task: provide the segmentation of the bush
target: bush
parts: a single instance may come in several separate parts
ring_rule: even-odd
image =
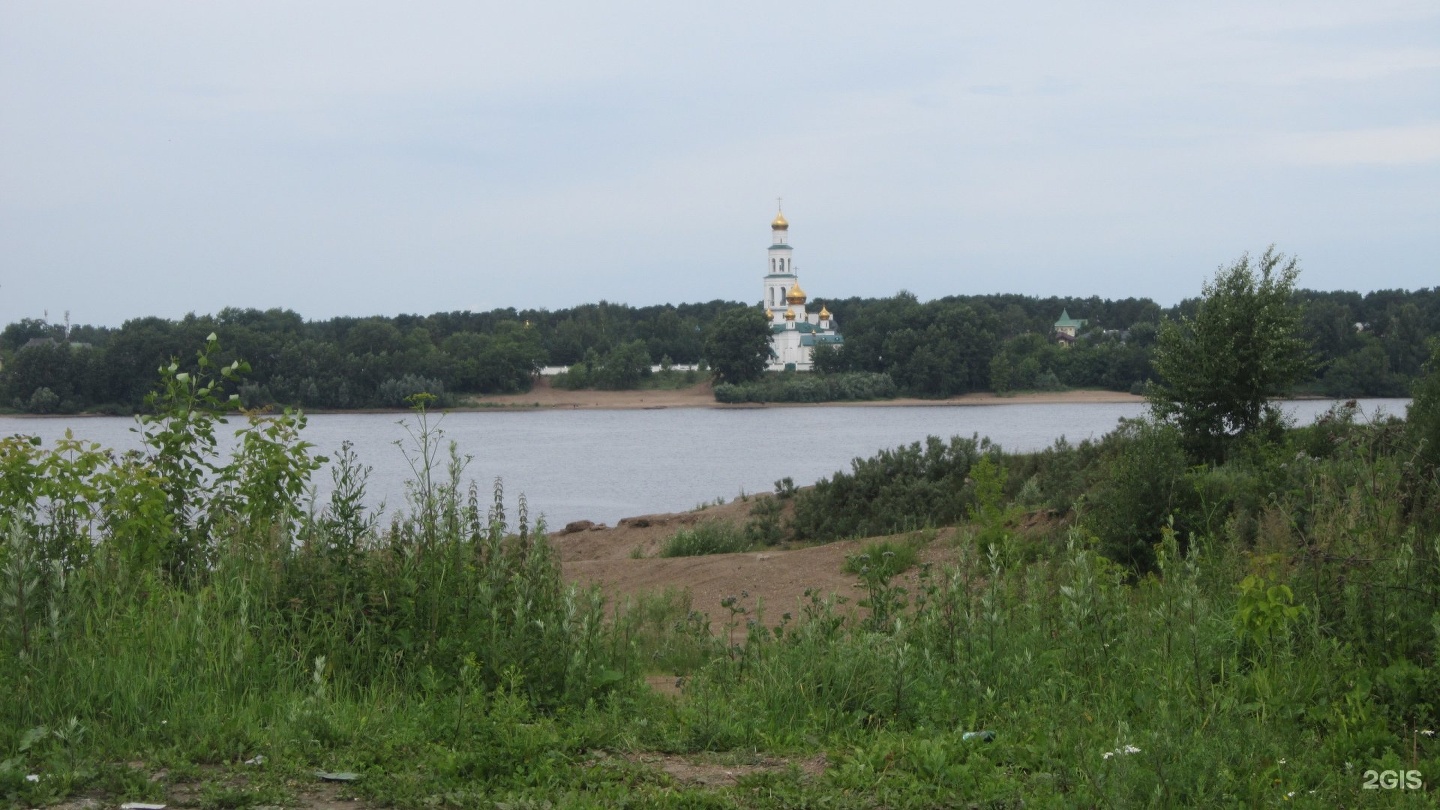
[[[25,410],[34,414],[50,414],[56,412],[60,404],[60,397],[47,387],[40,387],[35,390],[26,405]]]
[[[1168,517],[1179,507],[1187,465],[1179,431],[1172,425],[1141,419],[1125,421],[1105,442],[1111,446],[1111,453],[1083,520],[1085,525],[1099,540],[1101,553],[1111,560],[1137,571],[1148,571],[1154,564],[1153,544],[1158,542]]]
[[[721,403],[774,402],[794,402],[805,403],[883,399],[894,398],[897,394],[896,386],[888,374],[864,372],[825,374],[788,372],[766,376],[751,382],[740,384],[723,383],[716,386],[714,392],[715,399]]]
[[[750,517],[745,526],[744,530],[747,541],[753,546],[772,546],[782,541],[784,537],[784,529],[781,518],[783,496],[778,495],[774,497],[759,496],[750,511]]]
[[[847,573],[870,578],[891,579],[914,567],[918,560],[918,552],[913,544],[901,542],[882,541],[868,543],[859,554],[847,556],[842,570]]]
[[[934,436],[928,437],[923,447],[919,442],[893,450],[884,451],[869,459],[853,459],[851,473],[840,472],[795,495],[794,537],[798,540],[828,541],[850,537],[892,534],[926,525],[944,525],[963,518],[974,498],[967,481],[972,465],[991,446],[988,439],[953,437],[948,444]]]
[[[752,543],[745,533],[728,523],[716,521],[698,523],[694,528],[681,530],[671,537],[661,549],[658,556],[665,557],[699,556],[714,554],[734,553],[746,551],[752,547]]]

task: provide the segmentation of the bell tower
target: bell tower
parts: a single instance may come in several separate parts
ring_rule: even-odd
[[[763,306],[773,311],[783,312],[786,306],[786,293],[797,280],[792,263],[792,249],[788,244],[788,222],[781,211],[777,211],[777,215],[772,221],[772,243],[768,251],[768,269],[764,284],[765,288]]]

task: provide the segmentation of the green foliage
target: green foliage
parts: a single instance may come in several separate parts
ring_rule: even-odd
[[[771,331],[763,311],[753,307],[738,307],[718,315],[708,329],[705,340],[704,359],[712,370],[716,381],[720,383],[741,383],[758,378],[762,374],[772,355],[770,345]]]
[[[887,540],[867,543],[859,553],[847,556],[843,568],[844,572],[870,579],[891,579],[914,567],[918,559],[917,549],[913,543],[905,542],[893,542]]]
[[[795,496],[794,536],[799,540],[827,541],[852,537],[892,534],[921,526],[950,524],[964,515],[973,496],[967,491],[967,478],[973,465],[990,445],[988,440],[952,438],[948,444],[933,435],[922,445],[918,442],[906,447],[883,451],[870,459],[853,459],[850,473],[838,472]]]
[[[783,501],[786,496],[778,493],[773,497],[758,496],[750,511],[750,516],[744,527],[744,531],[747,542],[752,546],[770,546],[778,544],[785,538],[786,530],[782,521]]]
[[[227,348],[222,364],[241,356],[255,360],[255,368],[238,391],[246,408],[280,405],[332,408],[404,407],[392,386],[381,397],[380,386],[412,375],[426,381],[425,390],[450,394],[528,391],[543,365],[602,367],[604,358],[638,341],[648,356],[686,365],[703,361],[703,339],[719,316],[739,305],[723,301],[636,308],[604,301],[560,310],[499,310],[307,321],[294,311],[226,308],[214,315],[134,319],[117,328],[59,325],[26,319],[0,331],[0,403],[22,412],[32,405],[58,413],[89,411],[128,415],[142,409],[154,367],[186,354],[213,332]],[[906,293],[891,298],[826,301],[846,331],[844,348],[817,347],[816,370],[827,374],[851,371],[887,374],[906,395],[937,397],[990,387],[998,391],[1061,386],[1141,392],[1154,375],[1150,362],[1162,309],[1150,300],[997,295],[951,296],[923,303]],[[1421,371],[1427,342],[1440,322],[1440,289],[1383,290],[1366,293],[1296,291],[1293,298],[1302,305],[1302,332],[1318,351],[1317,376],[1298,384],[1331,396],[1402,396]],[[1091,321],[1072,347],[1064,351],[1046,340],[1057,313],[1067,308]],[[1196,313],[1198,301],[1186,301],[1162,314],[1172,318]]]
[[[1407,409],[1407,420],[1411,435],[1423,464],[1434,477],[1440,470],[1440,339],[1431,343],[1431,355],[1426,368],[1426,375],[1416,383],[1413,392],[1413,399]]]
[[[435,378],[428,378],[413,374],[406,374],[398,378],[387,379],[378,386],[374,398],[374,403],[380,407],[397,408],[407,407],[411,398],[419,394],[426,394],[435,397],[437,401],[443,403],[448,401],[443,382]]]
[[[1269,400],[1285,393],[1311,370],[1310,351],[1301,333],[1299,311],[1292,301],[1299,262],[1275,252],[1272,246],[1253,267],[1248,254],[1217,272],[1214,279],[1203,286],[1204,297],[1193,317],[1161,323],[1154,362],[1159,379],[1147,393],[1156,418],[1173,421],[1179,427],[1189,453],[1199,460],[1221,459],[1232,437],[1262,430],[1277,418]]]
[[[1260,574],[1249,574],[1239,584],[1240,594],[1234,620],[1237,631],[1243,640],[1260,649],[1266,649],[1274,636],[1285,634],[1293,623],[1302,616],[1305,610],[1303,606],[1295,604],[1294,594],[1288,585],[1273,584]]]
[[[1023,513],[1023,509],[1015,504],[1007,505],[1005,492],[1009,470],[989,455],[984,455],[974,464],[971,470],[975,502],[969,513],[970,519],[978,524],[975,540],[979,549],[986,549],[993,545],[1004,547],[1011,537],[1007,527]]]
[[[748,533],[726,522],[713,520],[698,523],[693,528],[680,530],[661,547],[658,556],[663,557],[695,556],[741,552],[749,550],[754,544]]]
[[[886,399],[895,397],[897,392],[894,383],[887,374],[860,372],[829,374],[784,372],[768,375],[744,384],[723,383],[714,387],[715,400],[724,403],[765,402],[820,402]]]
[[[552,384],[559,388],[572,389],[594,388],[608,390],[632,390],[641,386],[642,382],[651,376],[651,360],[643,341],[636,340],[626,343],[618,344],[602,356],[593,350],[588,353],[583,361],[572,366],[565,372],[553,378]]]
[[[1181,506],[1185,496],[1184,479],[1187,468],[1179,432],[1173,425],[1145,420],[1124,421],[1107,439],[1110,456],[1097,486],[1087,501],[1082,519],[1085,526],[1098,540],[1101,553],[1113,562],[1144,572],[1154,564],[1153,545],[1158,542],[1170,515]]]

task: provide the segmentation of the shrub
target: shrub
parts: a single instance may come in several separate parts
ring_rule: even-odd
[[[774,497],[758,497],[750,511],[750,517],[745,526],[744,531],[747,542],[753,546],[769,546],[777,544],[784,539],[784,530],[781,519],[783,505],[780,496]]]
[[[886,450],[869,459],[854,459],[851,473],[840,472],[795,495],[794,537],[803,540],[829,541],[848,537],[892,534],[926,525],[945,525],[963,517],[974,497],[967,487],[967,476],[982,452],[992,447],[987,439],[953,437],[948,444],[931,435],[922,446],[919,442],[893,450]]]
[[[690,529],[683,529],[670,538],[660,550],[658,556],[665,557],[697,556],[715,554],[743,552],[752,547],[752,543],[745,533],[728,523],[720,521],[706,521],[698,524]]]
[[[714,394],[717,401],[724,403],[769,402],[796,402],[807,403],[837,401],[850,401],[894,398],[897,394],[896,386],[888,374],[864,372],[825,374],[788,372],[780,374],[771,374],[750,382],[739,384],[722,383],[715,387]]]
[[[1106,441],[1113,448],[1099,483],[1090,500],[1084,523],[1099,540],[1101,553],[1111,560],[1137,571],[1148,571],[1154,563],[1153,544],[1159,540],[1168,516],[1180,505],[1182,483],[1187,467],[1179,431],[1171,425],[1142,419],[1125,421]]]
[[[50,414],[58,410],[60,403],[60,397],[47,387],[39,387],[32,394],[25,408],[29,412],[35,414]]]
[[[918,558],[917,550],[912,543],[886,541],[867,543],[860,553],[847,556],[842,570],[848,573],[869,578],[890,579],[898,576],[916,565]]]

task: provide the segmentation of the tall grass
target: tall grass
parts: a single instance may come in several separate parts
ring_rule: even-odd
[[[659,551],[658,557],[700,556],[705,555],[743,552],[752,548],[754,543],[743,530],[727,522],[719,521],[706,521],[697,524],[692,528],[682,529],[666,541]]]

